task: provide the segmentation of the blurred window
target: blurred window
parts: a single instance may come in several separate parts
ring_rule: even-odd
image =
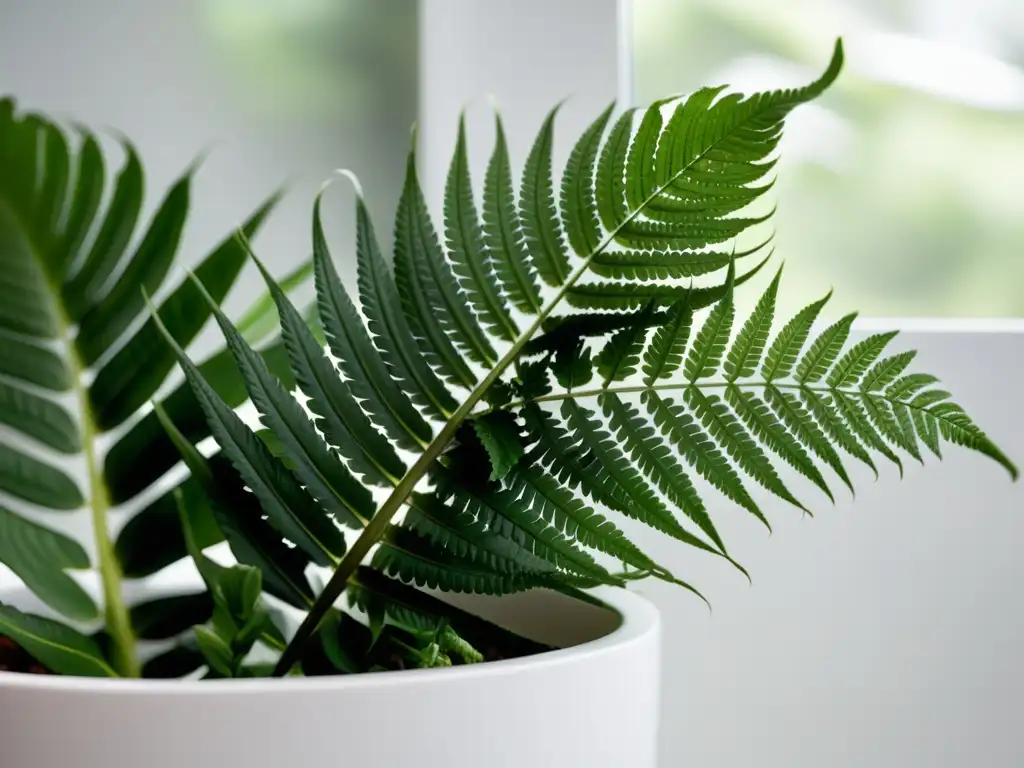
[[[1012,0],[633,0],[636,99],[639,104],[668,93],[687,92],[707,83],[728,83],[744,91],[798,84],[824,66],[834,37],[843,36],[847,54],[846,70],[829,94],[794,114],[787,127],[776,189],[776,247],[786,264],[790,301],[797,302],[837,285],[832,312],[856,308],[866,315],[890,317],[1024,317],[1024,2]]]

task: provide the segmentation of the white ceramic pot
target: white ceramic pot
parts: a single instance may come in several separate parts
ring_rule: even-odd
[[[480,612],[538,640],[569,647],[533,657],[443,669],[282,680],[194,681],[99,680],[0,673],[0,768],[234,768],[311,768],[316,765],[372,768],[655,768],[658,715],[659,621],[656,609],[642,598],[618,589],[599,593],[617,614],[541,592],[486,601]]]

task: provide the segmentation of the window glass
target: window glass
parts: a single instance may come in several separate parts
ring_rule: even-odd
[[[815,104],[800,109],[788,122],[776,191],[776,251],[785,259],[790,300],[797,302],[836,285],[835,311],[856,307],[873,316],[1023,317],[1024,309],[1024,4],[1013,0],[755,0],[634,0],[636,99],[641,103],[668,93],[686,92],[706,83],[729,83],[745,91],[798,84],[825,65],[833,39],[841,34],[847,47],[847,67],[833,90]]]
[[[14,94],[23,110],[42,110],[99,129],[113,166],[119,162],[114,128],[135,142],[147,171],[146,211],[153,211],[165,189],[199,155],[205,156],[193,186],[190,219],[182,246],[184,264],[194,263],[275,190],[286,184],[287,194],[255,245],[276,273],[284,273],[309,254],[311,203],[321,184],[339,168],[349,168],[359,175],[384,245],[389,242],[417,100],[417,3],[401,0],[177,0],[173,2],[140,2],[133,0],[34,0],[22,3],[4,3],[0,19],[0,69],[4,93]],[[341,182],[329,191],[325,209],[327,231],[345,279],[354,274],[352,192]],[[229,310],[244,307],[262,286],[254,270],[249,270],[228,301]]]

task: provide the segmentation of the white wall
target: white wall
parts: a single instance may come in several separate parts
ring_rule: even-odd
[[[798,495],[813,502],[814,520],[780,505],[768,506],[775,533],[770,537],[740,509],[714,509],[731,552],[751,572],[754,583],[648,535],[643,542],[681,576],[700,585],[714,605],[713,614],[681,591],[655,583],[638,587],[661,607],[665,623],[662,753],[663,766],[697,765],[707,768],[850,768],[899,766],[1017,768],[1024,764],[1020,697],[1024,694],[1024,617],[1020,595],[1024,573],[1018,545],[1024,538],[1024,483],[1011,484],[1006,471],[984,458],[950,446],[943,462],[930,461],[923,468],[910,458],[902,483],[894,467],[885,466],[877,483],[869,471],[855,473],[856,501],[838,484],[836,507],[812,489]],[[1019,383],[1024,372],[1024,326],[1015,331],[905,332],[894,344],[920,350],[919,369],[933,372],[1018,464],[1024,459],[1024,411]]]

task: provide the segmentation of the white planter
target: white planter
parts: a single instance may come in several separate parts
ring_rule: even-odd
[[[374,673],[358,676],[278,680],[194,681],[99,680],[0,673],[0,767],[5,768],[233,768],[311,768],[318,765],[364,768],[655,768],[659,682],[659,619],[656,609],[642,598],[621,590],[605,590],[599,594],[619,615],[542,592],[486,601],[486,614],[523,633],[567,648],[533,657],[445,669]]]

